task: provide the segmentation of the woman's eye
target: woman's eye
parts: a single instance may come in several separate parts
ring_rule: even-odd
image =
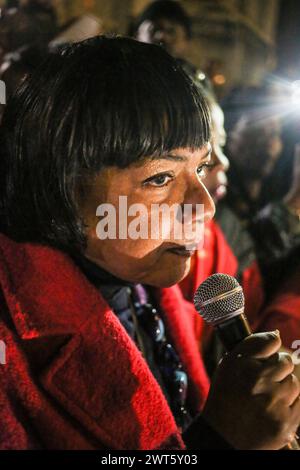
[[[205,164],[200,165],[197,169],[197,173],[201,178],[205,178],[206,177],[208,172],[215,166],[212,164],[205,163]]]
[[[171,175],[163,174],[150,178],[143,183],[143,185],[149,185],[157,187],[160,187],[167,186],[168,183],[173,179]]]

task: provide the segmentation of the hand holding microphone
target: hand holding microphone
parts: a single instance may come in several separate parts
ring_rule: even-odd
[[[227,351],[217,370],[203,414],[207,422],[236,449],[262,449],[277,450],[287,445],[293,449],[299,449],[295,436],[300,420],[300,385],[297,378],[292,374],[294,367],[291,357],[285,353],[280,353],[281,342],[279,332],[275,332],[252,334],[246,319],[243,314],[244,300],[242,289],[233,277],[222,274],[216,274],[207,279],[198,289],[194,298],[195,306],[204,319],[215,326]]]

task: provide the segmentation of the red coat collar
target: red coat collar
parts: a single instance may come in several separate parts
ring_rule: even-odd
[[[139,351],[107,304],[76,266],[65,254],[50,248],[31,244],[18,244],[0,234],[0,282],[8,308],[18,334],[29,351],[34,339],[43,339],[44,345],[59,337],[66,337],[65,345],[57,350],[39,374],[38,381],[47,392],[95,439],[109,448],[130,449],[143,449],[158,448],[164,443],[170,448],[179,448],[183,445],[174,420],[163,394]],[[191,304],[183,300],[178,286],[163,290],[158,295],[175,346],[190,377],[190,400],[195,410],[201,408],[208,390],[208,381],[192,330],[194,310]]]

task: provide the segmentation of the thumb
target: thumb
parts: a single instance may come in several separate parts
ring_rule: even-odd
[[[260,359],[267,358],[271,356],[277,352],[280,348],[282,343],[280,337],[280,332],[277,330],[273,332],[258,333],[250,335],[237,345],[232,352],[235,354],[240,354],[251,357],[256,359]]]

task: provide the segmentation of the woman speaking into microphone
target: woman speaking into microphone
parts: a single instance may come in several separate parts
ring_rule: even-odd
[[[288,355],[278,353],[281,343],[278,332],[253,335],[240,343],[221,363],[207,400],[210,385],[200,353],[196,334],[197,314],[192,304],[184,300],[177,284],[188,273],[191,256],[201,241],[203,224],[214,215],[214,204],[202,181],[210,164],[210,118],[204,99],[180,66],[161,48],[125,38],[103,36],[70,46],[48,58],[31,78],[25,81],[6,107],[0,134],[0,339],[6,347],[6,358],[0,366],[0,449],[205,449],[209,448],[280,449],[293,439],[300,420],[299,383],[293,375],[293,365]],[[178,208],[167,229],[165,217],[160,224],[152,224],[155,207]],[[194,239],[170,233],[175,224],[199,229]],[[192,208],[186,217],[176,217],[186,205]]]

